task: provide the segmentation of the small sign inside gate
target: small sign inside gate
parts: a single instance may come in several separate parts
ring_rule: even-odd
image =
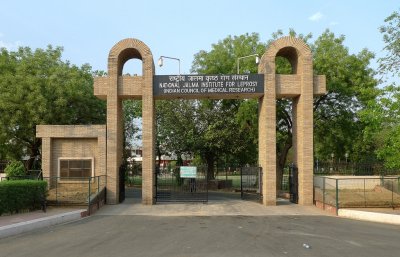
[[[197,167],[193,166],[181,166],[180,169],[180,177],[183,178],[196,178],[197,176]]]

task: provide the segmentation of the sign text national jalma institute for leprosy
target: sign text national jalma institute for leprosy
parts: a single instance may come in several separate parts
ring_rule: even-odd
[[[235,74],[233,75],[157,75],[153,77],[153,94],[157,97],[180,97],[201,96],[203,97],[219,95],[234,95],[238,96],[243,95],[260,95],[264,94],[264,74]]]

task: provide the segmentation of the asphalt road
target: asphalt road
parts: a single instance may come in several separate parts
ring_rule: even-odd
[[[94,216],[75,222],[42,229],[29,233],[0,240],[0,257],[13,256],[34,257],[53,256],[57,257],[88,256],[104,257],[121,256],[161,256],[165,257],[174,256],[188,257],[193,256],[216,256],[220,257],[251,256],[342,256],[383,257],[400,256],[400,227],[398,226],[350,220],[335,217],[323,216],[275,216],[253,217],[242,216],[206,217],[165,217],[143,216]],[[305,248],[302,244],[308,244],[310,248]]]

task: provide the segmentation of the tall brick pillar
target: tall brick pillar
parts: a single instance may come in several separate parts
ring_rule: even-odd
[[[110,51],[108,61],[108,77],[95,78],[95,94],[99,97],[107,100],[107,204],[117,204],[119,199],[119,168],[122,163],[123,151],[123,122],[122,99],[142,99],[143,135],[142,190],[142,202],[145,204],[153,204],[154,198],[155,140],[153,85],[154,65],[151,51],[142,41],[131,38],[119,41]],[[122,72],[124,64],[131,59],[138,59],[142,60],[142,76],[123,76]]]
[[[264,73],[264,96],[259,99],[259,111],[258,115],[259,121],[259,129],[258,133],[259,141],[259,164],[262,169],[262,181],[263,203],[265,205],[276,205],[276,103],[275,80],[275,61],[274,63],[275,56],[264,55],[259,66],[259,73]]]
[[[299,185],[298,189],[299,197],[299,204],[306,205],[312,204],[313,198],[313,97],[314,93],[320,94],[325,92],[325,77],[317,77],[316,92],[314,92],[314,79],[312,65],[312,57],[310,49],[301,39],[290,37],[283,37],[271,43],[267,50],[262,57],[259,66],[259,73],[263,73],[265,82],[264,96],[259,101],[259,164],[263,170],[263,203],[266,205],[276,205],[276,170],[277,166],[276,151],[276,99],[283,98],[293,98],[293,139],[294,161],[298,168],[299,174]],[[287,59],[292,67],[292,74],[278,75],[275,70],[275,57],[282,57]]]
[[[295,164],[297,164],[298,170],[298,182],[299,204],[304,205],[313,205],[313,80],[312,59],[311,52],[304,51],[300,57],[298,70],[298,74],[301,76],[300,91],[301,91],[300,96],[296,97],[293,102],[293,117],[295,121],[293,125],[295,128],[293,132],[293,145],[295,145]]]
[[[153,58],[149,59],[143,60],[143,68],[144,84],[142,102],[142,134],[143,148],[142,171],[142,203],[148,205],[155,203],[155,137],[155,107],[153,95],[153,77],[154,73]]]
[[[122,101],[118,95],[119,69],[118,54],[110,54],[108,60],[108,74],[109,80],[107,96],[107,150],[106,154],[107,158],[107,204],[117,204],[119,197],[119,168],[122,162],[122,156],[123,136],[121,132],[123,127],[122,122]]]

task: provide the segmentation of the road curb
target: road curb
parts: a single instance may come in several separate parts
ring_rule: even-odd
[[[348,218],[360,220],[376,222],[383,223],[398,225],[400,225],[400,215],[389,214],[385,213],[380,213],[363,211],[353,210],[343,209],[339,209],[338,212],[338,216]]]
[[[35,229],[42,228],[55,225],[80,219],[84,216],[84,212],[87,210],[78,210],[75,211],[59,214],[47,217],[17,223],[1,227],[0,228],[0,239],[3,238],[23,233],[31,231]]]

